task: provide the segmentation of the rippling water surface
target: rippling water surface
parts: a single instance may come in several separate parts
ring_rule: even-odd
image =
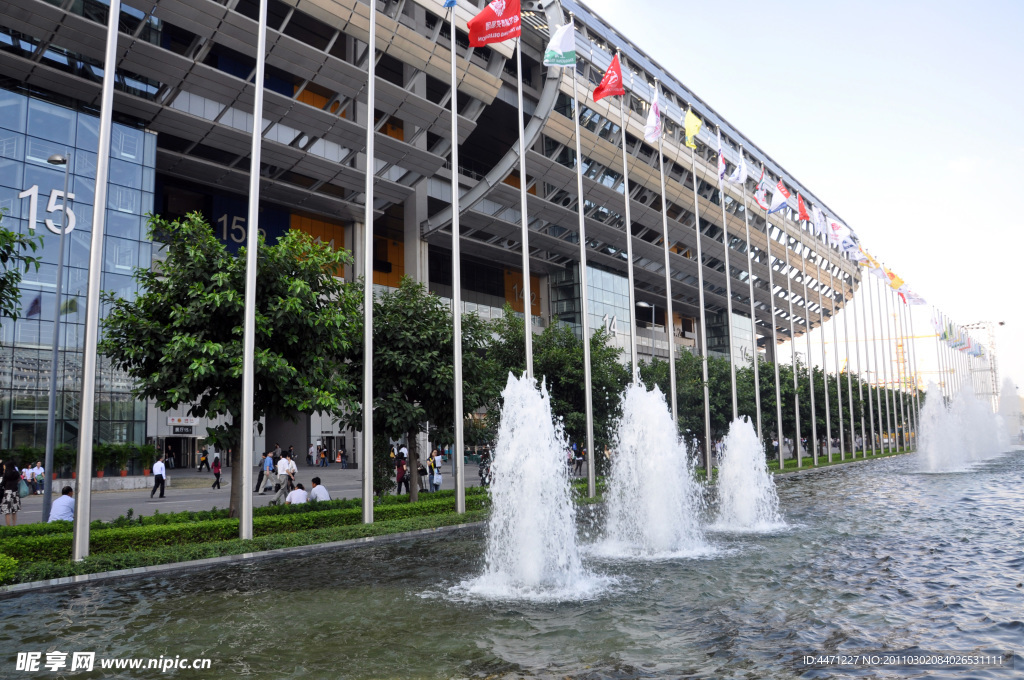
[[[957,474],[920,474],[913,455],[777,479],[787,531],[761,535],[710,534],[715,550],[702,558],[636,562],[604,561],[587,553],[586,565],[613,585],[588,600],[565,603],[482,602],[458,593],[457,584],[482,572],[483,531],[471,530],[353,550],[208,569],[0,600],[0,648],[6,658],[0,676],[12,669],[15,650],[93,651],[108,657],[172,656],[213,658],[213,672],[136,673],[130,677],[368,678],[528,677],[596,679],[666,677],[737,678],[918,677],[1023,678],[1024,667],[965,671],[940,670],[807,668],[800,655],[895,650],[1024,652],[1024,453],[1015,452]]]

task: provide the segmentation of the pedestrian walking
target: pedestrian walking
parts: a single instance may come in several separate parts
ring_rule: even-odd
[[[429,488],[431,493],[438,491],[441,485],[442,477],[439,465],[438,449],[434,448],[431,452],[428,462]]]
[[[268,452],[263,452],[261,459],[257,464],[259,471],[257,481],[254,489],[254,493],[262,491],[264,478],[266,475],[266,464],[268,456]]]
[[[165,498],[165,486],[166,470],[164,462],[164,456],[160,455],[155,463],[153,467],[154,480],[154,485],[150,495],[152,499],[154,495],[159,489],[159,498]]]
[[[222,470],[219,456],[214,458],[212,469],[215,479],[213,484],[211,488],[216,489],[221,489],[220,479]]]
[[[5,515],[5,525],[10,526],[15,526],[17,521],[17,514],[21,508],[20,486],[22,481],[19,471],[13,461],[7,461],[0,476],[0,489],[2,489],[2,500],[0,500],[0,511]]]
[[[410,489],[408,477],[408,462],[405,458],[399,457],[396,461],[396,473],[397,489],[396,494],[401,494],[403,486],[404,485],[406,493],[410,493]]]
[[[210,471],[210,466],[209,464],[207,446],[206,448],[205,444],[201,452],[199,465],[197,471],[202,471],[204,466],[206,467],[207,471]]]
[[[278,477],[275,497],[272,499],[271,504],[278,504],[286,499],[293,487],[297,470],[292,458],[291,447],[284,455],[280,461],[277,469]]]

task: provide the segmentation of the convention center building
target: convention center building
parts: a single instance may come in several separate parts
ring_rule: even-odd
[[[128,298],[138,291],[131,272],[160,258],[160,246],[147,236],[146,214],[173,218],[200,210],[232,251],[246,240],[249,172],[261,176],[260,229],[269,240],[296,229],[358,254],[345,277],[362,277],[363,240],[372,239],[374,285],[391,288],[408,275],[445,299],[452,296],[452,184],[461,192],[462,307],[487,319],[500,316],[505,305],[530,317],[535,332],[558,320],[581,330],[582,295],[587,295],[590,328],[606,327],[624,350],[634,322],[641,358],[667,357],[670,341],[678,351],[700,351],[698,267],[703,267],[707,352],[749,363],[754,354],[774,358],[773,319],[778,343],[819,324],[852,297],[858,269],[796,219],[796,196],[835,215],[814,193],[644,52],[581,3],[568,0],[522,2],[526,177],[520,176],[515,41],[471,48],[466,23],[484,7],[484,0],[460,0],[452,10],[441,0],[376,0],[376,97],[370,116],[367,101],[369,4],[358,0],[269,0],[262,157],[259,168],[249,167],[259,0],[129,0],[121,5],[114,103],[102,288]],[[58,370],[57,440],[77,446],[85,304],[98,142],[100,95],[109,4],[100,0],[0,0],[0,209],[7,228],[44,235],[41,267],[24,274],[21,319],[0,322],[0,448],[44,445],[50,371]],[[131,397],[131,381],[100,358],[95,429],[101,441],[156,442],[187,465],[206,433],[206,420],[189,418],[186,407],[168,414]],[[541,60],[552,29],[567,22],[571,12],[575,20],[587,255],[587,290],[581,290],[572,69],[545,68]],[[359,441],[325,415],[268,423],[256,449],[320,442],[352,452]],[[69,156],[69,208],[58,365],[51,365],[64,168],[47,163],[54,153]],[[662,196],[657,146],[644,141],[644,126],[657,81],[663,110],[666,196]],[[762,168],[771,187],[781,179],[792,193],[790,208],[767,216],[752,200]],[[591,93],[620,49],[626,120],[623,126],[617,96],[594,101]],[[456,12],[458,168],[451,167],[451,35],[447,16]],[[750,173],[746,186],[718,189],[718,128],[730,172],[743,154]],[[623,143],[627,154],[636,304],[631,306],[627,270]],[[526,183],[531,299],[523,295],[520,188]],[[702,120],[693,167],[680,122],[688,108]],[[667,319],[662,206],[667,208],[673,314]],[[373,230],[365,230],[365,182],[369,166],[375,175]],[[376,128],[374,162],[366,162],[366,125]],[[728,324],[727,277],[731,284],[733,323]],[[698,220],[703,262],[697,262]]]

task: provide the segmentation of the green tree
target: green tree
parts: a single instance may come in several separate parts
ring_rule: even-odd
[[[229,419],[225,425],[207,429],[212,441],[237,453],[233,464],[230,512],[234,516],[241,505],[243,465],[252,465],[254,451],[239,451],[241,426],[242,401],[244,293],[246,261],[244,248],[234,257],[217,239],[200,214],[193,213],[176,222],[150,216],[150,237],[165,244],[166,259],[149,269],[139,268],[135,273],[141,292],[131,301],[105,293],[104,302],[111,305],[101,349],[115,367],[127,372],[135,381],[134,394],[141,399],[153,399],[163,411],[188,403],[191,416]],[[259,243],[255,323],[254,420],[266,415],[293,417],[298,413],[322,412],[337,413],[352,406],[355,392],[344,368],[359,334],[359,299],[351,287],[334,276],[351,257],[298,231],[290,231],[274,245]]]
[[[586,418],[583,344],[571,326],[555,319],[541,334],[535,335],[533,343],[534,375],[545,381],[550,395],[553,415],[561,418],[567,437],[579,445],[586,446]],[[592,388],[595,448],[600,452],[610,442],[611,430],[620,408],[620,395],[629,381],[629,369],[621,360],[621,350],[609,343],[610,335],[602,327],[591,334],[591,384]],[[525,370],[525,354],[524,321],[507,304],[503,317],[491,323],[495,336],[487,352],[500,378],[499,387],[504,385],[508,374],[521,375]],[[495,393],[489,412],[493,419],[500,417],[500,402]],[[595,460],[600,464],[604,459],[599,455]]]
[[[40,259],[28,253],[35,252],[42,241],[42,236],[29,236],[13,232],[2,225],[3,213],[0,213],[0,316],[17,320],[22,314],[20,286],[23,274],[32,268],[39,269]]]
[[[374,453],[375,461],[374,490],[379,496],[394,488],[387,437],[407,436],[411,463],[417,455],[417,436],[429,423],[431,439],[447,443],[454,440],[454,340],[453,317],[450,307],[421,284],[404,276],[397,289],[389,290],[375,297],[373,312]],[[484,353],[489,335],[486,325],[474,314],[462,314],[463,377],[463,410],[467,416],[482,405],[493,390],[493,375]],[[362,382],[363,366],[362,342],[358,344],[347,367],[352,382]],[[362,430],[362,402],[343,415],[346,424]],[[412,472],[410,502],[419,499],[415,465],[410,465]],[[361,317],[357,324],[361,333]]]

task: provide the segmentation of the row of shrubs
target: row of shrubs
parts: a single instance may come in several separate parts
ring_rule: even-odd
[[[55,561],[17,561],[0,553],[0,584],[28,582],[108,571],[134,568],[307,545],[441,527],[484,520],[487,510],[473,510],[461,515],[447,513],[378,521],[372,524],[351,524],[260,536],[250,540],[234,538],[209,542],[155,547],[145,550],[91,554],[82,561],[59,560]]]
[[[112,528],[134,528],[146,526],[204,522],[229,518],[229,509],[214,509],[206,511],[186,511],[171,513],[161,513],[157,510],[152,516],[133,516],[133,510],[109,522],[95,520],[90,523],[90,533]],[[313,501],[304,504],[264,506],[252,509],[254,518],[274,516],[293,515],[342,509],[362,508],[361,498],[335,500],[323,502]],[[12,527],[0,526],[0,552],[6,552],[3,548],[4,541],[9,538],[69,533],[74,530],[71,522],[26,524]],[[375,507],[380,508],[395,505],[408,505],[408,494],[399,496],[393,495],[375,499]],[[454,489],[421,495],[420,503],[444,499],[454,499]],[[486,488],[471,487],[466,490],[467,503],[470,498],[486,496]]]
[[[177,546],[225,540],[237,537],[239,529],[239,519],[222,518],[203,521],[186,521],[164,524],[133,525],[128,527],[99,529],[90,533],[90,553],[111,553],[144,550],[165,546]],[[253,530],[255,537],[337,526],[353,525],[362,523],[361,507],[318,508],[324,504],[310,505],[310,512],[273,514],[254,517]],[[0,543],[0,552],[21,561],[57,561],[70,559],[73,538],[68,521],[64,532],[35,535],[25,535],[6,538]],[[376,522],[455,512],[454,497],[431,499],[416,503],[390,503],[377,506],[374,513]],[[466,495],[467,510],[480,510],[486,507],[489,498],[483,494]]]

